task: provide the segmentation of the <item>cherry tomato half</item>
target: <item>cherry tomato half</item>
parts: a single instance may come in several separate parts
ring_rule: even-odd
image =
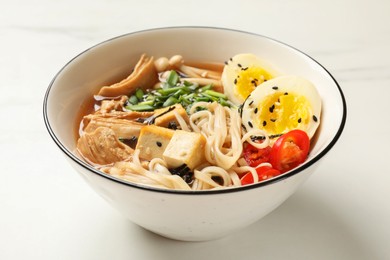
[[[281,172],[269,166],[262,166],[255,169],[258,175],[259,181],[260,182],[270,178],[278,175],[282,173]],[[254,180],[252,174],[249,172],[248,171],[241,179],[241,184],[244,185],[250,184],[254,183]]]
[[[271,148],[272,147],[268,146],[262,149],[259,149],[248,143],[245,143],[244,146],[243,155],[245,160],[249,166],[254,167],[255,167],[261,163],[270,161],[269,160],[270,152],[271,152]]]
[[[274,144],[271,150],[270,154],[269,161],[274,168],[281,171],[282,173],[290,170],[296,167],[305,161],[307,157],[309,151],[310,145],[310,140],[308,136],[305,131],[299,130],[293,130],[278,138]]]

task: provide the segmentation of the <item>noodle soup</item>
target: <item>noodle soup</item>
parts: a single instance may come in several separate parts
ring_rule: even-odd
[[[321,108],[321,100],[315,86],[306,79],[292,75],[284,75],[277,71],[271,63],[251,54],[239,54],[219,63],[195,62],[186,62],[185,58],[179,55],[155,58],[144,53],[130,74],[124,79],[110,85],[99,87],[91,103],[81,109],[77,127],[77,151],[82,158],[97,169],[109,175],[134,183],[165,189],[190,190],[206,190],[238,187],[263,181],[284,173],[302,164],[307,158],[310,148],[310,142],[320,124]]]

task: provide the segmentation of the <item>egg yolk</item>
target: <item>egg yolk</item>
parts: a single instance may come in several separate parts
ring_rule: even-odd
[[[242,99],[246,99],[249,95],[256,87],[257,86],[267,80],[271,79],[273,76],[269,73],[263,69],[259,67],[249,67],[245,68],[241,68],[239,72],[237,73],[237,77],[235,80],[236,90],[236,94],[240,96]]]
[[[257,123],[259,128],[263,129],[270,134],[281,134],[293,129],[299,129],[304,130],[310,121],[311,111],[311,106],[308,100],[304,96],[291,93],[276,92],[275,94],[270,95],[264,99],[264,101],[259,104],[258,111],[258,119]]]

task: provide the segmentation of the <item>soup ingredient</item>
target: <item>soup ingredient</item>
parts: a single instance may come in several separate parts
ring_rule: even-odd
[[[97,128],[102,127],[109,128],[114,131],[115,135],[119,137],[125,139],[130,139],[134,137],[138,137],[141,129],[144,125],[135,121],[124,119],[112,117],[102,114],[93,114],[84,119],[88,119],[89,121],[85,128],[84,127],[83,132],[90,133],[94,132]]]
[[[190,185],[193,183],[194,179],[194,174],[189,167],[185,164],[182,165],[176,168],[170,169],[169,170],[172,175],[177,175],[181,177],[186,183]]]
[[[249,166],[255,167],[260,164],[269,161],[269,158],[271,150],[271,146],[266,146],[265,148],[259,149],[248,143],[244,143],[243,155],[245,160]]]
[[[99,96],[108,97],[115,97],[123,95],[130,95],[134,93],[137,88],[146,89],[152,87],[158,80],[158,75],[154,65],[154,58],[143,54],[131,73],[128,77],[117,83],[113,84],[109,86],[105,86],[100,89],[98,93]]]
[[[77,143],[77,149],[82,156],[90,163],[94,165],[106,165],[115,162],[127,160],[130,158],[134,151],[133,149],[119,141],[113,130],[109,128],[105,127],[98,127],[96,130],[90,133],[84,133],[79,139]]]
[[[189,119],[187,112],[184,109],[180,104],[179,104],[172,105],[174,106],[154,110],[153,115],[150,116],[146,118],[138,118],[137,121],[142,123],[145,124],[155,124],[155,125],[164,127],[172,129],[176,129],[183,123],[187,124]],[[179,122],[178,117],[179,117],[185,122]]]
[[[281,173],[279,170],[275,169],[270,166],[265,165],[256,168],[256,174],[257,172],[259,182],[266,180],[281,174]],[[246,185],[255,183],[254,182],[254,181],[252,173],[248,172],[241,178],[241,185]]]
[[[266,81],[276,76],[277,74],[271,67],[270,65],[253,54],[238,54],[232,58],[227,61],[222,74],[222,81],[224,88],[224,92],[230,100],[236,104],[242,104],[248,96],[257,86]]]
[[[164,71],[173,70],[178,71],[181,75],[185,75],[187,82],[197,83],[200,85],[207,85],[211,84],[217,92],[222,92],[221,72],[218,70],[210,70],[206,68],[200,68],[188,65],[184,63],[184,58],[180,55],[174,55],[169,59],[165,57],[161,57],[156,60],[155,63],[156,68],[159,73]],[[197,64],[199,65],[204,66],[204,64]]]
[[[242,110],[242,123],[247,130],[254,129],[261,129],[265,131],[270,135],[278,135],[286,133],[291,130],[298,129],[305,131],[311,139],[320,123],[321,105],[321,98],[315,86],[309,81],[301,77],[295,76],[282,76],[267,81],[258,86],[247,99],[243,105]]]
[[[175,130],[174,133],[163,154],[163,157],[167,164],[169,168],[175,168],[185,164],[191,169],[193,169],[206,161],[205,157],[204,152],[206,141],[202,134],[193,132],[189,132],[181,130]]]
[[[269,179],[297,166],[306,160],[310,143],[309,136],[304,132],[313,128],[313,134],[319,123],[321,102],[311,83],[298,77],[290,76],[274,78],[276,74],[267,63],[258,62],[258,57],[250,54],[241,54],[228,61],[224,71],[235,76],[224,89],[214,82],[221,83],[221,70],[224,64],[219,64],[218,68],[200,63],[194,63],[194,67],[187,65],[179,54],[170,59],[164,58],[153,63],[155,75],[159,80],[134,84],[142,68],[148,67],[151,60],[143,55],[133,72],[127,79],[103,89],[98,93],[110,92],[113,96],[95,96],[94,113],[83,117],[77,149],[87,162],[106,173],[128,181],[160,188],[191,190],[200,190],[244,185]]]
[[[283,135],[277,139],[272,148],[270,153],[270,157],[269,161],[274,168],[282,172],[282,173],[290,170],[296,167],[305,161],[309,152],[310,144],[309,136],[304,131],[296,129],[289,132]]]
[[[216,102],[211,103],[199,102],[194,104],[191,110],[190,123],[192,130],[202,134],[207,140],[204,153],[209,163],[227,170],[234,166],[242,153],[242,143],[241,139],[242,135],[240,117],[237,109],[232,109],[224,107]],[[199,107],[207,108],[197,112],[196,111]]]
[[[163,158],[163,154],[174,133],[174,131],[170,129],[153,125],[148,125],[143,127],[142,128],[137,142],[136,149],[140,149],[140,158],[145,159],[150,161],[154,158]]]
[[[228,106],[232,105],[224,94],[213,90],[213,85],[200,85],[197,83],[188,82],[186,78],[181,79],[178,73],[174,70],[171,70],[165,82],[162,82],[161,86],[156,89],[150,90],[146,93],[139,88],[134,94],[135,95],[130,96],[125,109],[136,111],[151,111],[159,108],[168,107],[177,104],[181,104],[188,113],[193,103],[201,101],[208,102],[216,101],[223,105]]]
[[[155,124],[159,126],[175,129],[178,126],[180,126],[180,124],[177,120],[176,115],[177,114],[182,118],[183,118],[186,123],[188,123],[189,119],[188,114],[187,114],[185,109],[179,104],[175,104],[175,105],[169,108],[170,109],[164,108],[156,110],[155,111],[156,116],[155,120]]]

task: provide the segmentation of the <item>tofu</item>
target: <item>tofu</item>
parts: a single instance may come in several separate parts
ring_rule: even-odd
[[[169,107],[158,109],[156,112],[157,115],[162,114],[164,115],[158,116],[155,120],[155,125],[164,127],[168,127],[173,122],[178,126],[180,125],[176,119],[176,117],[174,111],[176,111],[187,123],[189,122],[189,118],[187,113],[185,109],[180,104],[176,104]],[[170,107],[175,107],[173,110],[169,111]]]
[[[192,170],[197,166],[205,162],[205,151],[206,139],[199,133],[183,131],[184,130],[176,130],[174,133],[163,154],[163,158],[166,162],[169,168],[175,168],[185,164]]]
[[[163,159],[163,154],[173,135],[175,131],[170,129],[153,125],[148,125],[143,127],[142,126],[136,147],[135,148],[140,150],[140,158],[151,161],[154,158],[159,158]]]

